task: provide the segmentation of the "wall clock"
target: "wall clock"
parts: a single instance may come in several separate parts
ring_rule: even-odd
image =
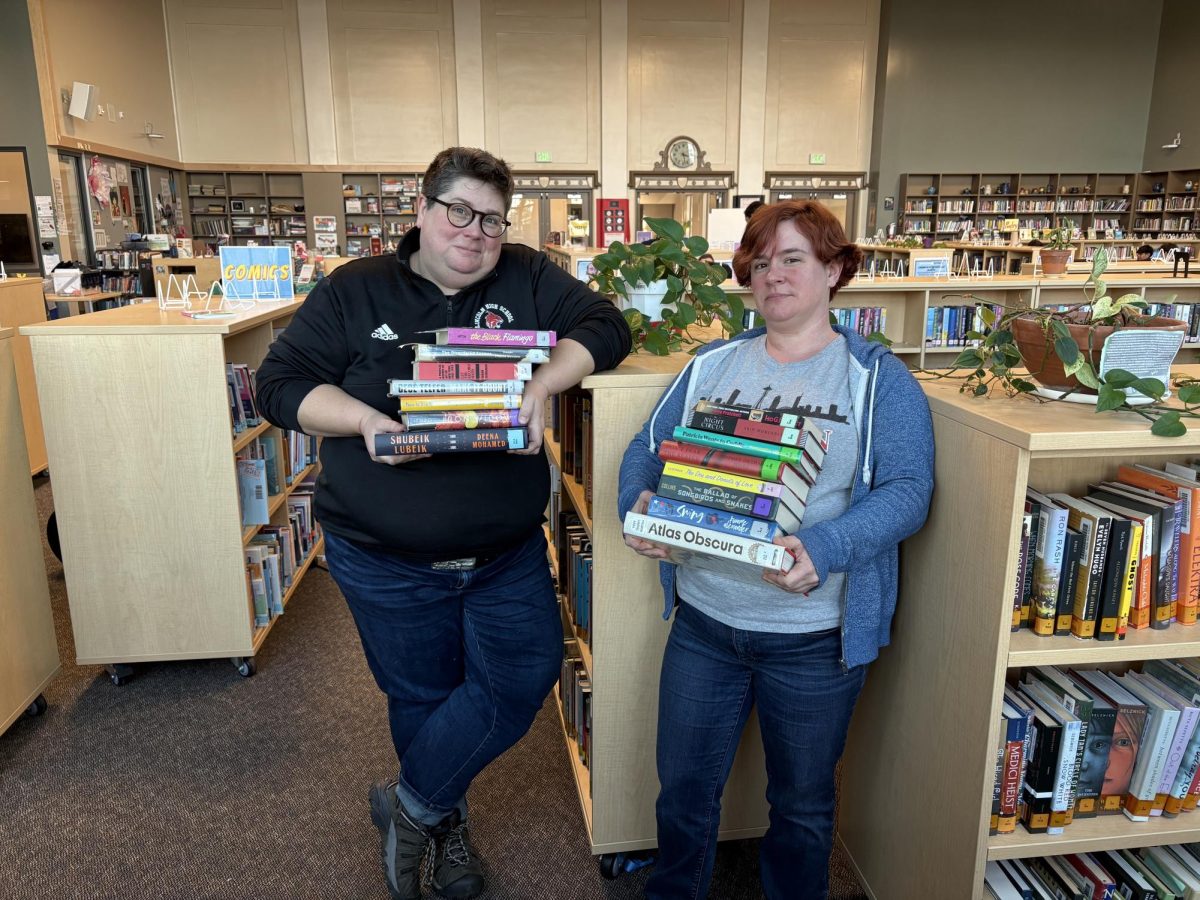
[[[663,149],[658,151],[659,159],[654,165],[654,171],[711,171],[711,165],[705,161],[705,151],[700,148],[696,140],[685,135],[680,135],[669,140]]]

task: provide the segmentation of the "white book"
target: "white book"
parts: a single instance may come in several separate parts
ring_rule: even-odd
[[[388,379],[388,397],[396,397],[410,395],[469,394],[491,393],[496,394],[522,394],[526,382],[522,380],[465,381],[454,380],[449,381]]]
[[[1016,888],[996,861],[987,861],[985,868],[985,883],[999,900],[1023,900],[1022,895]]]
[[[1192,874],[1177,857],[1162,847],[1155,846],[1143,848],[1139,851],[1144,858],[1148,857],[1185,886],[1184,900],[1200,900],[1200,878]]]
[[[1147,719],[1130,783],[1129,793],[1139,800],[1153,803],[1158,793],[1157,789],[1163,774],[1180,716],[1180,711],[1172,706],[1147,687],[1126,676],[1114,678],[1147,707]],[[1148,816],[1133,813],[1126,807],[1124,813],[1134,821],[1145,821]]]
[[[1171,795],[1178,774],[1184,763],[1187,751],[1200,721],[1200,708],[1154,676],[1130,671],[1129,676],[1155,693],[1180,711],[1180,716],[1164,770],[1158,789],[1158,794]]]
[[[1188,870],[1193,876],[1200,877],[1200,860],[1188,846],[1172,845],[1164,845]]]
[[[438,361],[501,361],[535,363],[545,363],[549,361],[549,348],[506,348],[484,347],[477,348],[456,346],[436,345],[418,343],[407,345],[413,347],[415,360],[419,362]]]
[[[763,570],[788,572],[794,563],[794,556],[783,546],[772,543],[680,524],[629,511],[624,519],[624,533],[667,546],[670,550],[671,561],[724,572],[743,578],[760,579]],[[718,568],[714,568],[714,563],[723,564]]]
[[[1039,533],[1033,556],[1034,566],[1034,614],[1052,620],[1055,616],[1069,514],[1068,509],[1045,495],[1031,488],[1027,492],[1027,497],[1039,503]]]

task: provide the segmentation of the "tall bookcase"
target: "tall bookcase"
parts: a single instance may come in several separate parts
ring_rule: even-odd
[[[219,245],[273,244],[290,245],[293,241],[305,239],[307,232],[302,175],[298,173],[231,171],[227,172],[186,172],[186,192],[194,249],[197,255],[210,251],[215,254]]]
[[[957,384],[926,382],[937,446],[936,489],[925,529],[902,545],[900,599],[893,627],[893,643],[872,666],[855,714],[843,766],[839,837],[868,893],[875,898],[950,900],[983,897],[983,869],[988,860],[1200,840],[1200,821],[1185,816],[1135,823],[1120,815],[1078,820],[1058,836],[1031,835],[1020,826],[1014,834],[988,836],[1000,704],[1006,676],[1013,670],[1033,665],[1124,666],[1136,660],[1200,656],[1200,629],[1132,630],[1125,641],[1109,643],[1038,637],[1028,630],[1011,633],[1011,588],[1016,576],[1025,490],[1084,492],[1089,482],[1113,477],[1122,462],[1188,461],[1200,454],[1200,430],[1176,440],[1153,437],[1145,420],[1133,415],[1097,415],[1093,408],[1066,403],[1041,404],[1029,399],[975,399],[958,394]]]
[[[394,248],[416,221],[416,205],[420,190],[422,177],[416,173],[387,173],[377,174],[356,173],[343,175],[343,199],[345,219],[345,255],[350,257],[372,255],[371,237],[379,238],[382,252]]]
[[[0,586],[0,712],[0,734],[4,733],[14,721],[28,711],[35,714],[46,708],[42,693],[60,668],[37,515],[22,432],[21,402],[14,370],[14,329],[0,328],[0,422],[7,437],[6,451],[0,458]]]
[[[287,324],[300,302],[263,303],[231,318],[195,319],[145,303],[23,328],[31,342],[51,468],[78,663],[107,665],[118,684],[133,662],[229,657],[243,674],[253,674],[253,658],[277,620],[256,629],[243,552],[259,528],[242,526],[234,455],[256,438],[283,442],[279,430],[264,423],[233,436],[225,365],[238,362],[257,369],[278,329]],[[288,501],[307,472],[288,481],[280,470],[281,493],[270,498],[271,523],[286,523]],[[298,569],[284,599],[285,605],[321,547],[320,541]]]
[[[592,687],[591,772],[581,764],[573,737],[565,738],[593,854],[604,854],[657,846],[654,804],[658,791],[655,756],[659,668],[670,625],[662,619],[663,600],[656,562],[636,554],[624,544],[615,501],[619,464],[627,444],[646,421],[660,394],[690,358],[685,353],[662,358],[638,353],[612,371],[586,377],[581,386],[591,394],[593,440],[591,461],[594,490],[592,515],[587,515],[582,488],[568,476],[562,479],[562,505],[576,510],[591,540],[593,557],[591,652],[583,656]],[[746,728],[722,802],[721,840],[763,835],[767,824],[765,767],[756,717],[752,717]],[[552,462],[560,460],[558,446],[548,440],[546,448]]]

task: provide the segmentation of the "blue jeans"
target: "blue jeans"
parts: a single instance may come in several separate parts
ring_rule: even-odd
[[[424,824],[438,824],[456,808],[465,815],[465,794],[473,778],[526,733],[559,675],[562,655],[562,627],[546,556],[546,542],[540,530],[528,542],[471,571],[443,571],[358,545],[326,532],[326,561],[353,614],[372,675],[387,698],[392,738],[401,765],[397,794],[408,812]]]
[[[693,900],[707,896],[715,856],[722,794],[751,707],[757,706],[768,777],[769,828],[760,845],[760,869],[765,895],[771,900],[826,897],[835,805],[835,767],[843,751],[850,718],[865,677],[863,665],[844,672],[840,660],[840,632],[836,629],[815,633],[774,633],[739,630],[723,624],[680,602],[665,651],[660,682],[657,761],[661,790],[656,807],[660,856],[645,890],[651,900]]]

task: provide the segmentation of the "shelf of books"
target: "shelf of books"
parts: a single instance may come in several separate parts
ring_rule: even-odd
[[[416,224],[416,206],[421,184],[421,177],[418,173],[395,174],[358,174],[343,175],[343,198],[345,218],[346,257],[376,255],[394,250],[405,233]]]
[[[210,172],[185,172],[188,208],[194,255],[215,254],[219,245],[290,245],[293,241],[306,239],[307,231],[302,175],[298,173],[262,172]]]
[[[658,787],[655,762],[658,675],[669,626],[662,618],[663,601],[656,563],[626,548],[616,510],[616,485],[620,460],[629,441],[644,424],[660,394],[690,358],[685,353],[663,358],[639,353],[614,370],[586,377],[581,389],[560,396],[545,445],[558,491],[551,494],[550,536],[563,600],[564,662],[558,704],[593,854],[650,848],[656,845],[654,805]],[[721,839],[760,836],[766,829],[765,772],[757,723],[749,722],[723,799]]]
[[[926,381],[937,445],[936,488],[926,528],[902,545],[900,594],[891,643],[872,666],[855,715],[843,763],[839,838],[869,894],[875,898],[1022,896],[1091,896],[1129,884],[1129,896],[1146,896],[1143,886],[1200,877],[1200,860],[1188,845],[1200,840],[1200,817],[1193,811],[1200,788],[1200,634],[1195,625],[1200,541],[1194,541],[1200,433],[1159,439],[1137,415],[1105,415],[1079,405],[961,396],[955,384]],[[915,811],[920,827],[897,829],[894,816],[881,814],[881,797],[890,809]]]
[[[146,661],[229,657],[252,674],[252,659],[322,546],[312,509],[316,456],[315,439],[271,426],[260,418],[254,403],[254,373],[272,341],[298,308],[299,302],[269,303],[222,319],[194,319],[147,304],[72,317],[29,329],[47,433],[78,663],[114,666]],[[79,453],[79,434],[87,434],[89,453]]]

